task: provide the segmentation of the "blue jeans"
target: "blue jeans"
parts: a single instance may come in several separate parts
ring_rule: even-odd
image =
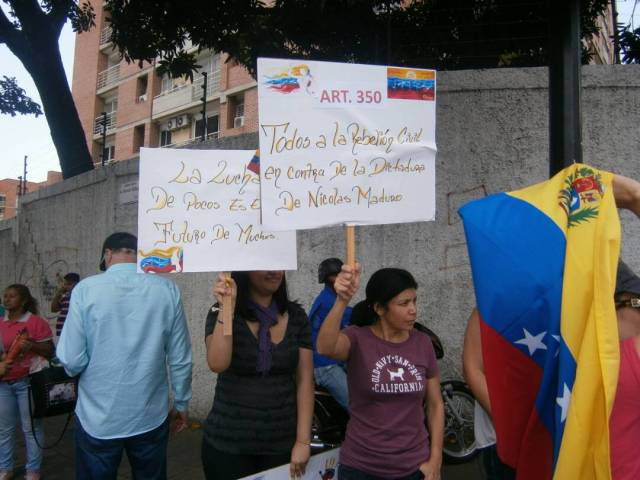
[[[98,439],[88,434],[82,427],[79,421],[76,422],[76,480],[115,480],[123,451],[126,451],[131,468],[134,480],[165,480],[167,476],[166,462],[167,458],[167,447],[169,432],[169,423],[168,418],[162,425],[148,432],[130,437],[110,439]]]
[[[37,445],[32,432],[32,427],[29,413],[28,392],[29,380],[25,378],[11,383],[0,381],[0,470],[14,470],[14,436],[19,417],[25,438],[26,452],[27,456],[26,465],[26,471],[39,472],[42,461],[42,451]],[[34,419],[33,425],[39,444],[44,445],[44,433],[41,419]]]
[[[314,368],[315,383],[327,389],[338,403],[346,410],[348,410],[348,391],[346,371],[339,365],[336,364],[323,367]]]

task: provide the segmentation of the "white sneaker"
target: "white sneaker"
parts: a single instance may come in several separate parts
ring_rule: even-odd
[[[25,480],[39,480],[41,479],[41,475],[40,472],[27,471],[25,478]]]

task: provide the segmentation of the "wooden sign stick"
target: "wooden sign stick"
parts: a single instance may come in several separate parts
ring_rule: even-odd
[[[347,225],[345,233],[346,237],[346,262],[348,266],[355,267],[356,262],[355,255],[355,227],[352,225]]]
[[[232,335],[233,317],[231,311],[233,307],[230,296],[226,296],[223,298],[223,302],[221,306],[222,309],[221,314],[221,320],[223,323],[223,332],[224,336],[228,336]],[[230,277],[230,272],[223,272],[223,275],[226,279],[226,286],[230,286],[231,275]]]

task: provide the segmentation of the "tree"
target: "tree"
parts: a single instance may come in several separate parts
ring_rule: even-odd
[[[537,66],[546,64],[548,43],[548,20],[553,13],[553,2],[546,0],[416,0],[410,2],[391,0],[276,0],[269,2],[257,0],[221,0],[214,2],[203,0],[185,0],[178,2],[159,0],[107,0],[113,31],[112,40],[127,60],[150,61],[158,57],[163,58],[161,66],[175,76],[189,75],[195,66],[195,56],[183,52],[182,48],[188,39],[201,47],[228,53],[232,59],[244,65],[255,75],[256,60],[259,56],[434,67],[440,69],[489,68],[504,66]],[[608,0],[582,0],[582,35],[587,38],[597,31],[596,18],[607,8]]]
[[[632,64],[640,64],[640,28],[632,29],[631,25],[621,26],[619,24],[619,41],[622,58],[623,63]]]
[[[89,3],[80,4],[73,0],[2,0],[7,9],[0,9],[0,43],[5,43],[12,53],[18,57],[32,78],[40,95],[44,111],[59,159],[64,178],[69,178],[94,168],[86,142],[83,129],[74,103],[64,70],[58,44],[59,37],[63,26],[67,21],[71,21],[74,31],[81,32],[86,31],[94,25],[94,11]],[[1,91],[3,104],[9,107],[8,112],[26,113],[23,107],[34,114],[33,101],[24,95],[24,91],[13,82],[8,84],[9,88]],[[11,96],[18,92],[18,103],[12,102]]]
[[[0,80],[0,113],[14,116],[18,113],[23,115],[34,114],[36,117],[42,114],[40,106],[29,97],[23,89],[18,86],[15,77],[10,77],[3,76],[3,80]]]

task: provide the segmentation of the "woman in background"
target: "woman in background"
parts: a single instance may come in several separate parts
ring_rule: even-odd
[[[53,353],[52,332],[47,322],[38,315],[37,303],[25,285],[13,284],[5,289],[3,300],[6,311],[4,316],[0,318],[0,337],[5,355],[0,363],[0,480],[7,480],[13,477],[14,461],[14,436],[18,417],[21,424],[25,439],[27,459],[26,466],[26,480],[39,480],[42,460],[42,451],[38,444],[43,445],[44,435],[41,419],[34,419],[32,431],[28,400],[28,378],[31,362],[39,356],[49,359]],[[7,361],[6,357],[17,336],[17,347],[21,353],[14,361]],[[19,337],[22,330],[26,330],[26,335]]]

